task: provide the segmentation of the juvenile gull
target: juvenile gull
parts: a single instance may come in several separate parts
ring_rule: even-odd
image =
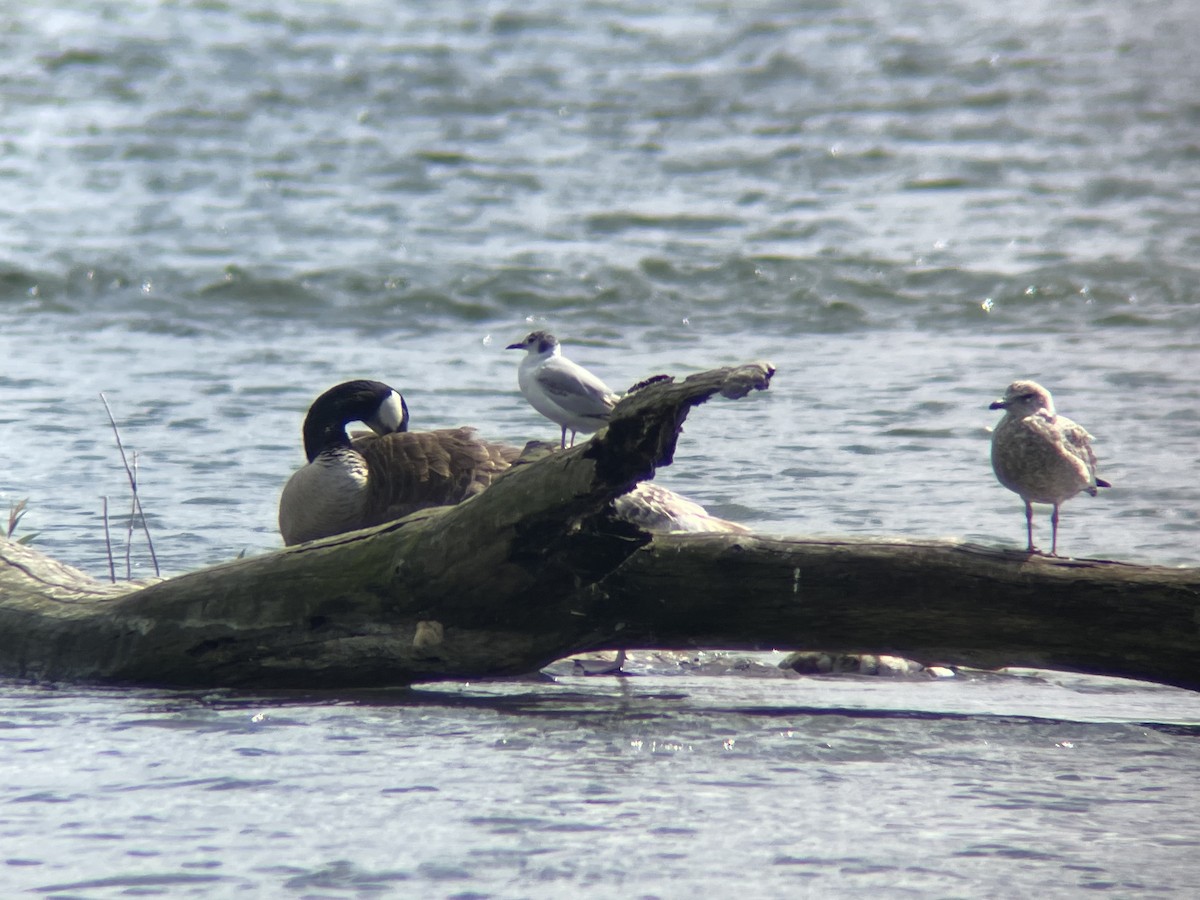
[[[571,430],[571,447],[577,432],[590,433],[597,431],[608,420],[619,397],[595,375],[562,355],[560,344],[554,335],[544,331],[534,331],[520,342],[509,345],[505,349],[523,349],[527,351],[518,368],[518,384],[522,393],[535,410],[562,427],[560,447],[567,448],[566,432]]]
[[[1095,497],[1098,487],[1111,487],[1109,483],[1096,477],[1096,458],[1091,446],[1092,437],[1085,429],[1066,417],[1057,415],[1050,392],[1033,381],[1016,381],[1009,385],[1003,398],[991,404],[990,409],[1005,409],[1005,414],[993,432],[991,454],[993,469],[1000,483],[1024,499],[1027,525],[1027,552],[1036,553],[1032,533],[1032,502],[1052,504],[1052,556],[1057,556],[1057,534],[1060,505],[1083,490]]]

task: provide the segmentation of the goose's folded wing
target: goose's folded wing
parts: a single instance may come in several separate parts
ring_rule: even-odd
[[[454,505],[483,490],[519,456],[519,448],[480,439],[470,427],[422,432],[402,432],[356,439],[355,445],[367,461],[371,485],[367,524],[378,524],[433,506]]]

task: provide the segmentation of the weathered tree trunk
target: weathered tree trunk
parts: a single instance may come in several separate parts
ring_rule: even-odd
[[[863,539],[825,540],[750,536],[660,535],[600,584],[615,605],[614,617],[625,624],[619,636],[627,647],[757,649],[799,649],[896,655],[923,662],[987,668],[1025,666],[1126,677],[1200,689],[1200,570],[1132,565],[1109,561],[1051,558],[946,541]]]
[[[454,508],[431,510],[393,523],[215,567],[149,585],[105,585],[20,545],[0,541],[0,674],[41,679],[192,686],[299,687],[375,686],[524,673],[578,651],[603,648],[784,648],[888,652],[924,661],[986,666],[1027,665],[1128,676],[1200,689],[1195,663],[1200,603],[1200,572],[1075,560],[1054,560],[946,543],[807,540],[736,535],[647,535],[610,515],[611,500],[670,461],[687,410],[718,393],[734,398],[767,386],[773,369],[754,365],[650,384],[621,401],[611,425],[585,444],[514,469],[479,496]]]

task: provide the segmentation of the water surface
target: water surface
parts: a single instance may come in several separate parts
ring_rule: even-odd
[[[1016,377],[1036,377],[1093,434],[1110,491],[1066,504],[1059,547],[1068,554],[1168,565],[1200,564],[1200,345],[1196,15],[1192,2],[926,2],[579,3],[133,3],[78,0],[52,7],[0,2],[0,509],[28,497],[21,529],[47,554],[105,577],[104,497],[122,574],[129,491],[99,395],[103,390],[138,461],[139,489],[165,575],[279,547],[274,511],[281,483],[302,460],[299,426],[310,399],[346,377],[378,377],[404,390],[417,428],[467,423],[514,443],[556,434],[515,392],[516,355],[500,349],[536,326],[558,332],[570,354],[619,389],[648,376],[767,358],[779,368],[770,392],[696,410],[662,482],[771,534],[938,536],[1013,547],[1024,541],[1021,502],[994,482],[988,462],[989,403]],[[6,684],[0,734],[0,885],[50,896],[325,896],[680,896],[700,890],[899,896],[1186,896],[1196,892],[1195,699],[1184,691],[1066,676],[965,676],[941,682],[758,678],[650,664],[631,677],[453,685],[359,696],[243,696]],[[134,541],[128,563],[135,578],[150,572],[144,544]]]

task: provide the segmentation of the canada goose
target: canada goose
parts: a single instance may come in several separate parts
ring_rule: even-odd
[[[990,409],[1002,409],[1006,412],[992,434],[991,457],[994,471],[999,482],[1024,500],[1027,526],[1027,553],[1037,552],[1033,542],[1032,522],[1034,502],[1053,505],[1051,556],[1057,556],[1057,534],[1060,505],[1083,490],[1094,497],[1099,487],[1112,487],[1109,483],[1096,477],[1096,458],[1091,446],[1091,434],[1068,418],[1057,415],[1050,392],[1036,382],[1024,380],[1009,384],[1003,398],[990,404]]]
[[[521,454],[517,448],[480,439],[467,427],[408,433],[408,409],[400,393],[378,381],[358,380],[337,385],[319,396],[310,407],[302,429],[308,463],[292,475],[282,491],[279,508],[279,529],[287,546],[381,523],[433,506],[453,505],[482,491]],[[347,423],[363,421],[374,433],[351,440],[346,431]]]
[[[561,426],[561,448],[567,448],[566,432],[571,430],[571,447],[577,432],[591,433],[597,431],[608,420],[619,397],[591,372],[562,355],[560,344],[554,335],[544,331],[536,331],[529,334],[520,342],[509,345],[505,349],[523,349],[527,351],[518,368],[518,384],[522,393],[535,410]]]

